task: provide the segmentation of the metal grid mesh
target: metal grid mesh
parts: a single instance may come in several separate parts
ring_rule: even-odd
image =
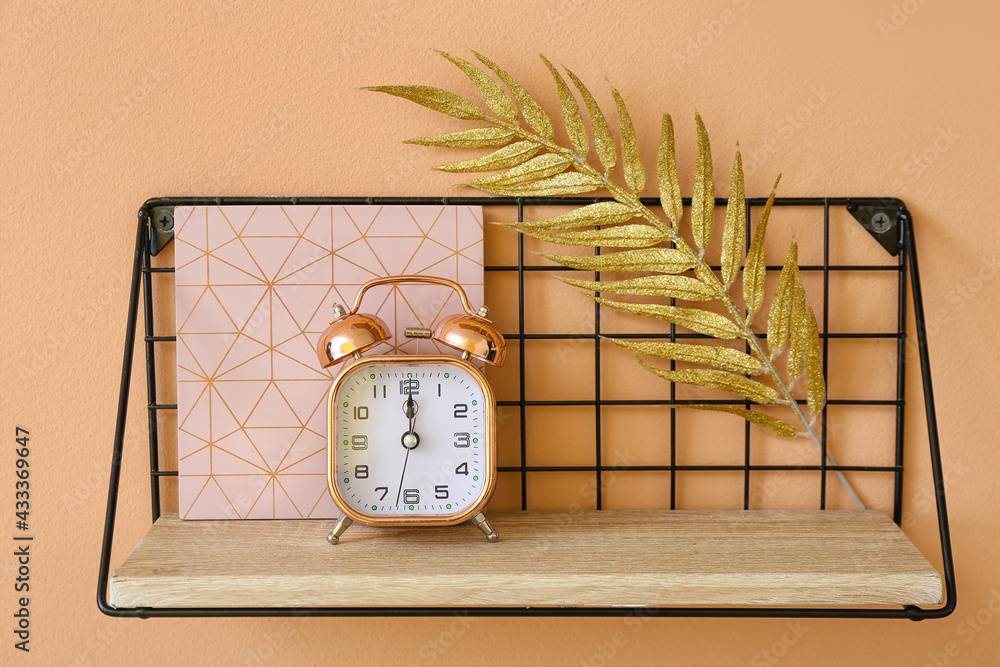
[[[802,265],[802,272],[820,278],[820,294],[810,296],[820,303],[824,374],[829,377],[830,344],[835,341],[887,341],[893,346],[891,357],[894,393],[876,398],[838,397],[829,399],[828,406],[887,406],[879,418],[889,420],[892,441],[875,445],[889,448],[891,462],[884,465],[829,465],[826,454],[829,443],[828,409],[823,411],[817,424],[823,452],[817,450],[813,461],[792,464],[754,463],[753,458],[754,429],[747,423],[742,429],[742,461],[710,464],[681,462],[681,452],[698,444],[684,441],[678,433],[678,423],[691,413],[669,410],[662,419],[665,428],[660,438],[669,453],[669,460],[659,465],[632,465],[609,460],[604,443],[610,437],[602,431],[602,414],[614,406],[654,406],[666,404],[703,403],[730,404],[749,407],[750,403],[730,398],[684,398],[674,383],[660,395],[637,399],[604,398],[601,382],[606,370],[602,365],[602,351],[608,344],[602,337],[672,341],[709,338],[701,334],[679,331],[675,325],[663,326],[660,333],[608,330],[602,327],[602,307],[594,303],[592,333],[545,332],[536,334],[526,330],[526,309],[529,303],[524,286],[533,272],[564,273],[565,267],[526,264],[526,239],[518,236],[516,264],[486,266],[488,273],[505,272],[517,275],[517,330],[506,333],[509,345],[518,345],[518,390],[516,398],[497,401],[501,407],[516,407],[519,419],[520,464],[500,466],[498,471],[519,476],[521,509],[536,508],[530,490],[530,475],[537,473],[591,473],[595,510],[604,507],[605,473],[651,472],[663,475],[662,487],[669,495],[668,508],[684,508],[678,497],[678,479],[699,473],[740,473],[742,489],[742,508],[751,509],[755,477],[760,473],[807,471],[814,472],[815,507],[827,508],[831,473],[838,471],[853,473],[881,473],[891,487],[892,515],[898,524],[901,510],[903,471],[903,433],[905,377],[904,357],[906,334],[906,255],[893,258],[879,248],[885,259],[884,263],[835,263],[831,262],[831,207],[843,207],[845,203],[823,198],[819,200],[777,200],[776,206],[805,207],[821,213],[822,219],[813,222],[822,228],[821,249],[812,255],[822,262]],[[532,341],[590,341],[593,357],[593,397],[588,400],[528,400],[526,391],[534,373],[542,372],[531,367],[529,349]],[[585,407],[593,409],[594,432],[594,460],[592,465],[530,465],[531,448],[544,447],[545,443],[529,442],[528,413],[557,407]],[[862,272],[886,275],[894,279],[892,326],[876,330],[837,331],[831,324],[831,284],[837,275]],[[748,199],[748,226],[765,200]],[[524,202],[517,202],[517,220],[525,220]],[[557,201],[558,205],[589,203],[594,200]],[[853,225],[864,234],[854,219],[843,219],[838,222]],[[781,264],[768,266],[768,273],[779,273]],[[658,202],[651,200],[643,203],[654,207]],[[677,369],[677,362],[670,362],[671,369]]]
[[[563,330],[537,331],[526,323],[532,307],[550,307],[532,302],[526,286],[536,276],[568,272],[564,266],[533,263],[524,236],[516,236],[516,261],[486,265],[486,286],[502,274],[516,277],[516,329],[504,332],[510,347],[516,347],[517,390],[508,396],[499,390],[498,409],[516,411],[517,419],[500,427],[509,429],[518,452],[506,452],[517,464],[499,465],[500,487],[516,485],[521,510],[540,507],[533,491],[552,475],[589,475],[585,505],[597,510],[606,507],[607,479],[642,472],[654,476],[665,509],[687,509],[678,490],[714,475],[742,488],[741,508],[756,508],[760,482],[776,474],[808,474],[813,508],[825,509],[838,471],[846,474],[877,473],[884,481],[881,496],[891,496],[891,506],[883,506],[899,524],[902,504],[907,276],[905,252],[894,258],[878,247],[881,257],[860,264],[838,261],[831,249],[832,212],[842,212],[850,200],[820,199],[780,199],[775,202],[777,218],[787,217],[780,209],[810,212],[798,231],[817,245],[801,255],[804,280],[820,320],[824,373],[829,380],[831,344],[849,340],[864,346],[881,341],[892,344],[890,373],[894,376],[894,394],[872,398],[833,396],[815,424],[823,448],[792,462],[755,462],[755,443],[762,433],[747,423],[740,428],[741,456],[710,463],[684,460],[700,446],[678,428],[694,412],[667,410],[656,421],[661,431],[650,435],[667,455],[665,460],[645,464],[624,462],[608,454],[616,436],[603,427],[608,411],[687,403],[716,403],[750,407],[751,403],[720,393],[698,398],[686,397],[685,388],[662,382],[662,389],[639,399],[606,397],[601,376],[608,377],[609,338],[681,341],[709,337],[660,323],[655,332],[638,332],[618,322],[602,326],[603,307],[594,303],[591,327],[566,322]],[[155,335],[153,274],[174,272],[171,266],[152,266],[148,243],[142,254],[143,289],[150,447],[151,501],[154,520],[161,514],[160,479],[176,477],[177,470],[160,470],[161,435],[157,414],[176,409],[176,404],[158,403],[156,347],[176,341],[175,335]],[[891,302],[894,327],[841,331],[831,324],[831,286],[838,275],[878,274],[892,278]],[[863,406],[881,406],[877,419],[886,423],[887,442],[873,443],[891,458],[879,464],[832,465],[827,457],[830,411]],[[541,372],[537,362],[544,354],[532,346],[568,344],[577,352],[585,345],[592,355],[593,389],[591,398],[530,398],[530,384]],[[549,443],[530,440],[531,425],[548,418],[559,410],[584,411],[593,422],[593,461],[579,466],[531,463]],[[394,204],[462,204],[487,206],[496,219],[525,221],[526,206],[537,207],[538,215],[547,215],[552,207],[592,203],[593,199],[500,200],[494,199],[410,199],[391,199]],[[390,200],[316,199],[309,203],[385,205]],[[764,199],[747,199],[748,241],[752,222],[756,220]],[[856,221],[844,214],[835,223],[865,235]],[[767,266],[770,275],[781,271],[780,263]],[[643,203],[654,208],[659,202],[651,198]],[[268,200],[253,200],[257,203],[276,203]],[[724,420],[736,418],[710,415]]]

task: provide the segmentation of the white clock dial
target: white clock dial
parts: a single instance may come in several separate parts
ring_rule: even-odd
[[[330,413],[331,451],[331,477],[339,504],[348,506],[356,513],[374,518],[443,517],[459,514],[478,504],[487,492],[490,473],[491,400],[469,367],[459,362],[423,363],[361,363],[346,371],[331,397]]]

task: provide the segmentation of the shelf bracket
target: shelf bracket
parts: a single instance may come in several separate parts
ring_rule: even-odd
[[[901,220],[905,209],[901,202],[891,200],[875,200],[868,202],[852,202],[845,207],[861,225],[893,256],[897,256],[902,248]]]
[[[150,250],[150,255],[155,256],[165,247],[171,242],[174,236],[174,207],[170,206],[155,206],[150,210],[151,227]]]

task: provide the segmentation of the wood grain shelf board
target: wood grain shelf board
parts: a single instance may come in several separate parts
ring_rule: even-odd
[[[519,607],[530,606],[678,606],[709,605],[828,606],[939,605],[943,597],[942,577],[892,521],[879,511],[613,511],[569,513],[525,512],[492,513],[489,518],[501,539],[491,545],[469,524],[448,528],[371,528],[354,525],[334,547],[324,540],[333,520],[185,521],[174,515],[162,515],[111,578],[109,599],[116,607],[376,607],[399,606]]]

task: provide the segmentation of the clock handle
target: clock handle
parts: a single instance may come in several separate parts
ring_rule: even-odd
[[[412,284],[425,284],[449,287],[458,293],[465,311],[470,315],[476,314],[461,286],[452,280],[431,276],[409,275],[376,278],[364,284],[360,289],[351,312],[356,313],[360,307],[364,293],[370,288],[383,285],[390,285],[407,283]]]

